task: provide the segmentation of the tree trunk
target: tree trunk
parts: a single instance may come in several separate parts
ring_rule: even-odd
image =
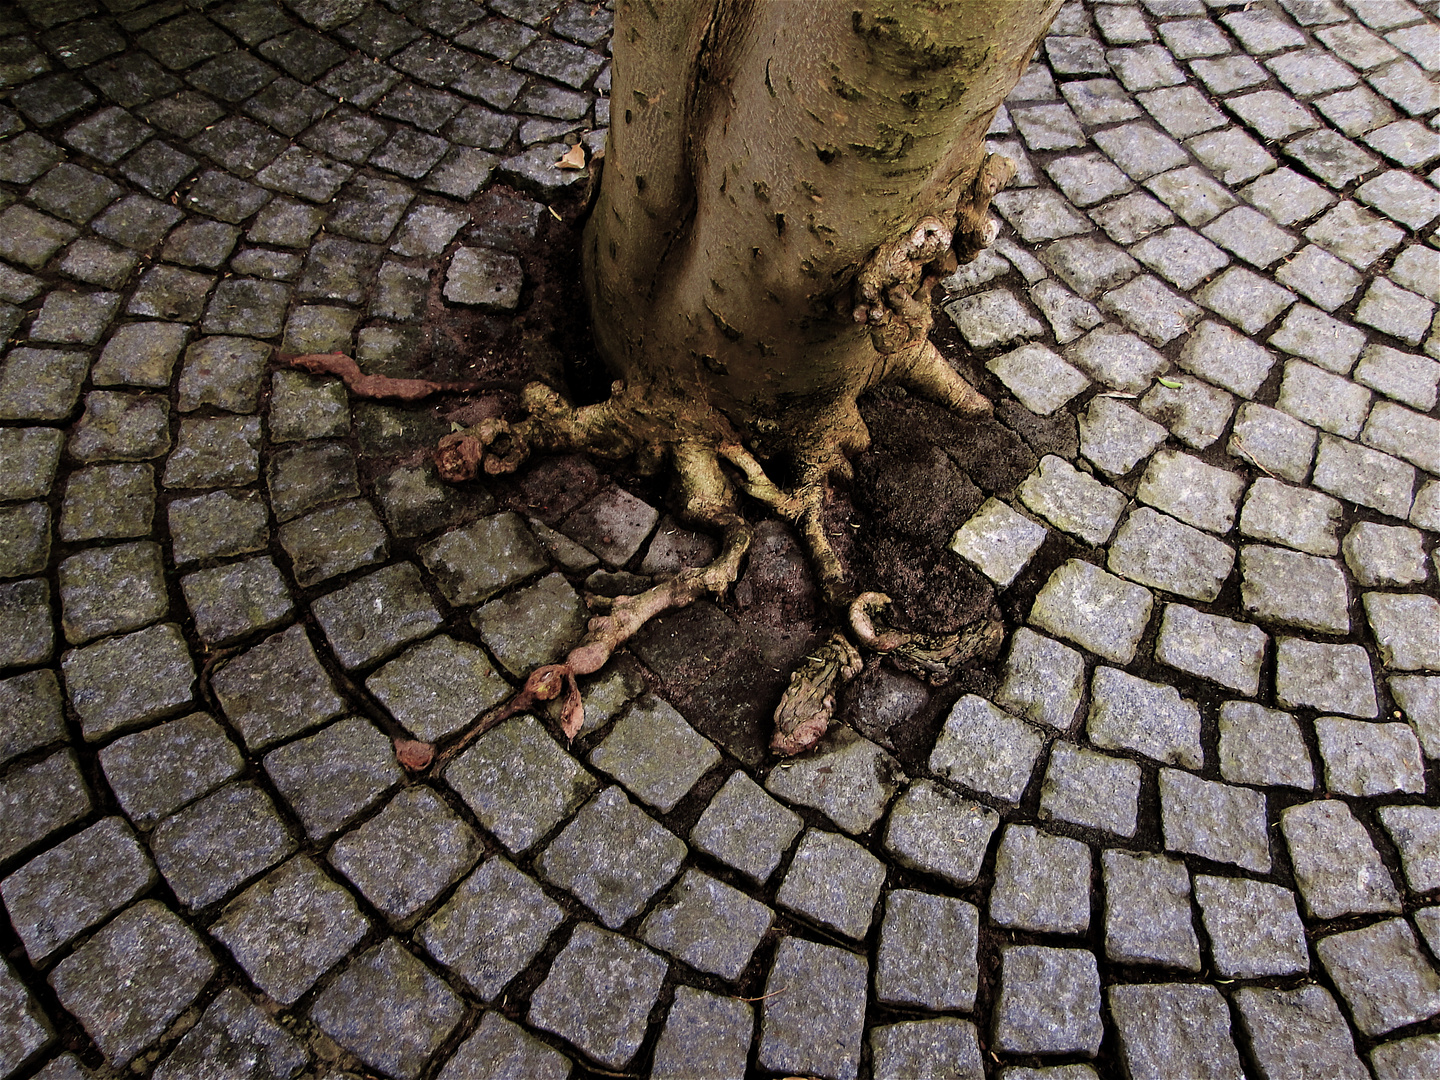
[[[584,240],[585,280],[597,346],[632,400],[643,401],[659,432],[701,438],[723,418],[760,459],[789,458],[793,476],[836,466],[868,442],[854,399],[881,382],[900,382],[964,412],[988,408],[928,344],[929,306],[924,271],[943,264],[952,240],[966,261],[992,237],[984,235],[989,195],[1009,178],[998,161],[987,161],[982,139],[997,108],[1017,80],[1062,0],[791,0],[622,0],[617,11],[610,133],[600,191]]]

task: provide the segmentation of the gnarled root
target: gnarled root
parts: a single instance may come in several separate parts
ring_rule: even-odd
[[[836,631],[792,673],[789,684],[775,713],[775,728],[770,749],[781,756],[793,756],[812,746],[827,730],[836,705],[836,690],[859,674],[864,665],[861,656],[844,634]]]
[[[994,658],[1003,640],[1004,626],[998,611],[993,608],[983,617],[950,634],[929,635],[906,632],[878,624],[875,618],[891,604],[890,598],[881,593],[867,592],[857,597],[850,609],[851,630],[862,645],[888,655],[899,666],[933,683],[945,683],[964,665],[977,657]]]

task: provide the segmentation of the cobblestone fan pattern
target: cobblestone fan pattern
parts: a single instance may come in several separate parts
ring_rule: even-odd
[[[1012,606],[1004,650],[988,676],[940,700],[935,739],[917,758],[842,725],[803,761],[776,767],[756,750],[756,684],[730,685],[736,627],[705,603],[667,620],[586,685],[586,727],[568,748],[543,717],[516,716],[482,736],[426,781],[406,780],[391,740],[449,738],[584,633],[584,593],[615,592],[714,548],[578,461],[547,466],[552,499],[441,486],[418,449],[449,429],[433,408],[380,406],[278,362],[279,353],[346,351],[373,373],[402,374],[419,345],[523,316],[535,285],[523,255],[553,206],[573,215],[588,174],[554,166],[570,145],[600,151],[608,121],[610,9],[583,0],[9,0],[0,10],[0,1078],[653,1077],[1419,1077],[1440,1075],[1440,411],[1440,3],[1435,0],[1069,0],[987,137],[1020,168],[995,204],[1000,241],[942,284],[955,355],[1036,451],[1033,473],[988,495],[951,544]],[[912,713],[925,692],[894,681],[871,711]]]

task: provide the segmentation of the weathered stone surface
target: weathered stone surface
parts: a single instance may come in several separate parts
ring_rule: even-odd
[[[261,631],[271,630],[287,621],[293,615],[294,609],[284,577],[271,558],[262,556],[240,562],[192,573],[182,578],[181,585],[199,636],[211,647],[233,643]]]
[[[1346,534],[1342,547],[1346,564],[1361,586],[1371,587],[1379,585],[1413,585],[1425,581],[1428,575],[1421,532],[1405,527],[1381,525],[1369,522],[1359,522]]]
[[[1230,863],[1261,873],[1268,873],[1271,863],[1263,794],[1251,790],[1206,780],[1178,770],[1162,768],[1159,781],[1163,832],[1167,849],[1188,852],[1216,861]]]
[[[310,1017],[331,1037],[370,1066],[402,1080],[412,1080],[464,1016],[464,1004],[454,992],[392,937],[359,956],[310,1006]]]
[[[1225,1000],[1213,986],[1186,984],[1162,984],[1158,985],[1116,985],[1106,990],[1110,1011],[1118,1030],[1121,1056],[1130,1077],[1243,1077],[1239,1054],[1229,1036],[1229,1012]]]
[[[197,1024],[191,1028],[154,1072],[155,1080],[182,1080],[202,1076],[234,1075],[240,1080],[269,1076],[279,1080],[288,1080],[308,1062],[310,1054],[297,1039],[253,1004],[245,994],[232,987],[223,990],[207,1008]]]
[[[696,870],[688,870],[642,922],[638,935],[648,944],[683,961],[698,970],[711,973],[732,982],[740,977],[774,919],[773,910],[736,889]]]
[[[1345,1080],[1365,1080],[1368,1074],[1355,1052],[1352,1035],[1334,1000],[1323,987],[1312,985],[1290,990],[1275,990],[1258,987],[1245,987],[1236,991],[1234,999],[1253,1053],[1261,1068],[1269,1075],[1279,1075],[1289,1070],[1305,1075],[1333,1077]]]
[[[355,717],[339,721],[310,737],[296,740],[267,754],[264,760],[265,769],[275,785],[305,826],[306,832],[313,840],[323,840],[364,811],[404,777],[395,760],[393,744],[369,722]]]
[[[1303,926],[1297,914],[1293,892],[1276,885],[1245,879],[1222,878],[1198,875],[1195,880],[1195,896],[1201,910],[1217,973],[1227,977],[1250,978],[1304,973],[1309,970],[1309,958]]]
[[[1060,567],[1051,577],[1036,598],[1030,617],[1032,623],[1116,663],[1125,664],[1131,660],[1150,617],[1153,601],[1150,593],[1141,586],[1128,583],[1086,562],[1074,558]]]
[[[1233,524],[1240,497],[1247,485],[1244,478],[1227,470],[1208,465],[1191,455],[1163,450],[1155,454],[1141,479],[1137,494],[1139,500],[1196,527],[1219,534],[1227,533]]]
[[[114,919],[55,968],[48,977],[62,1004],[80,1021],[110,1063],[122,1068],[163,1033],[173,1019],[192,1003],[217,967],[203,940],[158,901],[144,899]]]
[[[0,1067],[13,1074],[48,1046],[54,1038],[54,1029],[39,1004],[17,977],[8,962],[0,961],[0,1003],[5,1007],[0,1019]]]
[[[1347,805],[1339,800],[1325,800],[1289,807],[1281,812],[1281,829],[1289,849],[1297,884],[1308,911],[1313,917],[1326,919],[1348,914],[1399,911],[1399,895],[1370,838]]]
[[[885,831],[884,847],[902,866],[937,875],[957,885],[968,886],[978,877],[990,838],[999,822],[999,815],[987,807],[969,801],[931,781],[921,780],[913,783],[895,802]]]
[[[1440,756],[1440,677],[1410,676],[1392,676],[1389,680],[1390,691],[1405,717],[1415,730],[1427,757]]]
[[[1165,609],[1156,646],[1156,659],[1179,670],[1211,680],[1246,695],[1254,695],[1258,689],[1261,668],[1269,638],[1257,627],[1220,616],[1212,615],[1178,604],[1168,604]]]
[[[1415,469],[1408,463],[1373,449],[1325,434],[1321,437],[1313,477],[1316,486],[1344,500],[1374,509],[1402,520],[1409,517],[1415,480]]]
[[[260,749],[338,716],[344,707],[302,627],[296,626],[269,638],[217,670],[211,681],[226,716],[239,730],[249,749]]]
[[[559,573],[551,573],[534,584],[500,596],[473,612],[470,621],[501,665],[514,677],[521,678],[540,665],[559,661],[573,647],[579,644],[587,626],[588,613],[573,587]]]
[[[87,739],[95,740],[112,732],[138,726],[171,715],[191,703],[195,671],[179,627],[171,622],[106,639],[66,653],[61,661],[70,703],[79,715]]]
[[[928,761],[931,770],[958,783],[1011,803],[1018,803],[1028,785],[1031,773],[1044,741],[1043,734],[1031,726],[1003,712],[984,699],[972,694],[962,697],[951,710]]]
[[[757,1060],[762,1069],[783,1073],[803,1073],[835,1080],[851,1080],[858,1075],[864,1019],[868,967],[863,957],[841,949],[787,936],[781,941],[765,986],[766,996],[785,986],[788,992],[765,997]]]
[[[1081,653],[1022,626],[1013,633],[1005,667],[1005,681],[996,695],[996,703],[1033,721],[1058,730],[1067,730],[1073,722],[1085,684],[1085,666]]]
[[[1419,742],[1413,730],[1404,723],[1375,723],[1338,717],[1321,717],[1315,721],[1315,731],[1325,769],[1325,785],[1327,790],[1341,794],[1362,797],[1401,792],[1420,793],[1425,789],[1423,764]]]
[[[1201,720],[1199,710],[1172,687],[1137,678],[1117,669],[1101,665],[1095,669],[1091,689],[1091,704],[1086,723],[1087,734],[1095,745],[1103,748],[1133,750],[1159,761],[1199,769],[1204,762],[1200,740]]]
[[[0,715],[5,715],[6,721],[0,728],[0,764],[36,749],[64,740],[67,735],[61,691],[54,672],[47,669],[28,672],[0,681]]]
[[[1038,946],[1012,946],[1001,951],[1000,987],[995,1007],[994,1038],[997,1047],[1009,1053],[1040,1054],[1078,1053],[1092,1058],[1098,1052],[1103,1033],[1100,1005],[1100,983],[1094,955],[1084,950],[1050,948]]]
[[[1417,806],[1392,806],[1379,809],[1379,817],[1399,853],[1406,880],[1414,893],[1428,893],[1440,886],[1440,820],[1440,812],[1431,807]]]
[[[884,864],[859,845],[845,837],[821,830],[810,830],[803,836],[776,896],[777,904],[854,939],[863,939],[869,930],[886,873]]]
[[[283,1005],[293,1004],[324,974],[335,966],[369,930],[369,922],[358,910],[350,893],[323,873],[308,856],[298,855],[240,894],[224,908],[209,932],[228,949],[256,985]]]
[[[1371,1053],[1371,1062],[1376,1080],[1407,1080],[1411,1077],[1431,1075],[1440,1067],[1440,1036],[1430,1035],[1421,1035],[1384,1044],[1376,1047]],[[1364,1073],[1355,1074],[1363,1080]]]
[[[1343,572],[1338,562],[1292,551],[1260,545],[1246,545],[1240,550],[1241,600],[1246,612],[1261,621],[1295,626],[1328,634],[1345,634],[1350,628],[1348,592]]]
[[[876,993],[879,1000],[888,1004],[917,1006],[935,1010],[972,1009],[978,982],[977,953],[979,913],[974,906],[963,901],[907,890],[895,890],[887,896],[876,962]]]
[[[1366,592],[1363,598],[1366,615],[1379,647],[1382,660],[1387,668],[1404,671],[1423,670],[1440,670],[1440,643],[1434,630],[1440,623],[1440,603],[1431,597],[1420,594],[1402,594]]]
[[[331,649],[346,668],[359,667],[383,658],[397,651],[409,642],[427,636],[442,621],[424,588],[418,571],[412,564],[401,563],[387,567],[312,602],[311,610],[324,631]]]
[[[1041,459],[1038,470],[1021,485],[1018,493],[1025,506],[1063,530],[1071,533],[1092,544],[1102,544],[1109,539],[1126,504],[1125,496],[1081,471],[1059,457],[1048,455]]]
[[[1047,534],[1045,528],[998,500],[991,498],[952,536],[949,547],[1002,588],[1008,586],[1021,571],[1043,542]]]
[[[1293,716],[1282,711],[1268,709],[1250,702],[1228,701],[1222,705],[1219,718],[1219,764],[1222,777],[1230,782],[1257,785],[1280,785],[1309,790],[1314,787],[1314,774],[1308,751]]]
[[[512,688],[496,671],[482,649],[442,634],[418,644],[384,666],[366,680],[366,686],[417,739],[433,741],[454,733],[509,695]]]
[[[1315,556],[1334,556],[1340,548],[1335,535],[1343,510],[1340,503],[1322,494],[1302,488],[1291,487],[1268,477],[1260,477],[1250,486],[1240,518],[1241,535],[1282,544]]]
[[[1201,968],[1199,945],[1191,920],[1189,876],[1182,862],[1162,855],[1135,854],[1111,848],[1102,854],[1105,889],[1105,955],[1114,962],[1172,967],[1194,972]]]
[[[1041,932],[1077,934],[1088,929],[1090,913],[1090,850],[1083,844],[1070,838],[1049,836],[1028,826],[1012,825],[1007,828],[997,851],[995,884],[990,895],[989,917],[1000,925]]]
[[[1090,402],[1078,423],[1082,454],[1104,473],[1113,477],[1124,476],[1166,439],[1166,429],[1115,398],[1097,395]]]
[[[667,967],[664,960],[638,943],[583,923],[551,965],[549,976],[533,994],[527,1019],[534,1026],[561,1035],[600,1063],[614,1069],[624,1068],[636,1054],[645,1035],[649,1011],[659,992]]]
[[[251,783],[238,783],[223,787],[158,824],[150,838],[151,852],[176,897],[191,910],[203,909],[220,900],[242,882],[276,864],[296,850],[296,844],[267,796]]]
[[[1365,1035],[1376,1036],[1440,1013],[1440,976],[1419,949],[1412,930],[1404,920],[1396,918],[1379,922],[1365,928],[1332,935],[1318,940],[1315,947],[1322,963],[1350,1007],[1356,1025]]]
[[[611,775],[644,802],[667,814],[691,789],[699,779],[720,761],[720,753],[709,740],[698,734],[673,707],[660,698],[647,694],[632,703],[601,744],[592,751],[589,759],[592,766]]]
[[[1281,479],[1300,482],[1308,476],[1317,438],[1316,430],[1286,413],[1253,402],[1242,405],[1238,411],[1227,448],[1229,454],[1244,461],[1254,463]]]
[[[1049,416],[1089,385],[1088,377],[1043,346],[1033,344],[1024,346],[990,360],[986,365],[1030,411],[1042,416]]]

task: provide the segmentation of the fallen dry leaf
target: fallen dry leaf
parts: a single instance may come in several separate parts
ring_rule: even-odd
[[[556,168],[578,170],[585,168],[586,163],[585,150],[582,144],[576,143],[556,163]]]

